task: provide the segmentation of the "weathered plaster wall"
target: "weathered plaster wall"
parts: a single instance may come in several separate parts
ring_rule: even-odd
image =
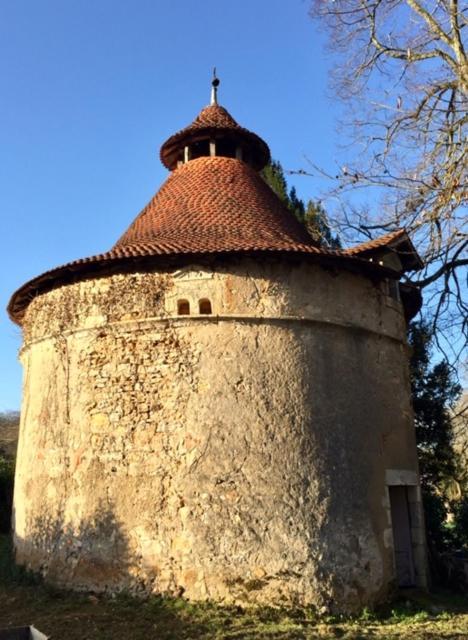
[[[33,299],[24,320],[24,392],[15,495],[15,529],[17,558],[60,584],[101,590],[125,587],[157,592],[183,593],[190,598],[229,601],[308,603],[324,609],[351,610],[382,596],[394,576],[385,469],[417,470],[408,385],[404,322],[399,305],[364,277],[345,272],[333,273],[313,264],[259,263],[246,259],[229,265],[194,266],[176,271],[115,275],[64,286]],[[193,316],[176,316],[177,299],[189,299]],[[197,316],[199,298],[210,298],[214,315]]]

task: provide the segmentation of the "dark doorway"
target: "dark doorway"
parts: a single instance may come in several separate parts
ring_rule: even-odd
[[[398,486],[388,486],[389,490],[394,547],[396,571],[398,586],[403,587],[415,586],[415,574],[411,533],[411,525],[408,495],[408,488],[402,484]]]

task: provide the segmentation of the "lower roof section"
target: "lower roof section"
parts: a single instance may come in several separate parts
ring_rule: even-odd
[[[282,256],[285,260],[299,259],[316,260],[325,266],[355,270],[378,279],[388,277],[396,279],[400,278],[402,262],[386,265],[380,254],[387,244],[393,252],[399,252],[399,245],[404,241],[409,247],[406,232],[399,231],[384,237],[373,244],[366,243],[353,250],[331,250],[318,246],[303,224],[299,222],[257,172],[241,160],[217,156],[197,158],[182,165],[172,172],[164,184],[110,251],[59,266],[29,281],[14,293],[8,308],[9,316],[19,324],[29,303],[36,296],[53,288],[85,278],[102,276],[110,272],[155,268],[164,263],[197,260],[204,256],[255,256],[262,260],[272,256]]]
[[[327,269],[348,271],[361,274],[377,282],[385,278],[398,279],[400,274],[377,263],[354,256],[348,256],[342,252],[315,249],[314,251],[288,250],[260,250],[252,248],[251,250],[201,253],[161,251],[154,253],[154,248],[140,246],[136,248],[127,247],[123,250],[114,250],[108,253],[81,259],[53,269],[27,282],[13,294],[8,307],[8,313],[13,321],[19,325],[30,302],[37,296],[58,287],[86,279],[98,278],[117,273],[130,273],[158,269],[179,268],[184,265],[210,263],[228,266],[230,262],[245,258],[262,261],[273,260],[285,260],[289,262],[300,262],[304,260],[317,263]],[[418,312],[421,305],[421,296],[418,289],[406,286],[404,304],[407,320]]]

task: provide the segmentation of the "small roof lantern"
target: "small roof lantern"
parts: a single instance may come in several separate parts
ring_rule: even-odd
[[[225,108],[219,105],[217,93],[220,82],[214,69],[211,91],[210,105],[204,108],[191,124],[169,138],[162,146],[160,152],[160,157],[164,166],[171,170],[194,159],[205,156],[213,156],[230,157],[242,160],[258,172],[270,162],[270,152],[266,143],[254,133],[240,126]]]

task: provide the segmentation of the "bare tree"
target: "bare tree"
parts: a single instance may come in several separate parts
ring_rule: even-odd
[[[407,228],[426,266],[423,271],[409,276],[409,280],[425,291],[426,313],[430,314],[441,347],[457,346],[451,360],[456,361],[468,333],[468,306],[465,268],[468,263],[467,203],[468,187],[468,62],[464,37],[466,31],[468,6],[457,0],[312,0],[311,15],[328,29],[330,49],[335,56],[332,86],[335,95],[345,102],[346,120],[350,135],[346,165],[331,173],[311,162],[311,172],[331,179],[330,188],[324,196],[335,200],[334,222],[345,241],[367,239],[400,227]],[[369,212],[363,204],[362,188],[371,188],[372,199],[379,201],[378,211]]]

